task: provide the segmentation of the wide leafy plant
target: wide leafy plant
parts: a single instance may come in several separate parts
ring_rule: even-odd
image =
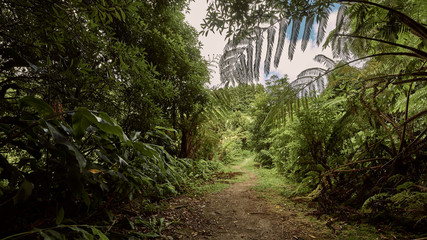
[[[101,210],[107,209],[116,203],[129,200],[137,196],[148,198],[160,198],[177,192],[177,188],[183,183],[186,169],[193,167],[189,159],[177,159],[169,154],[162,146],[141,142],[141,134],[137,132],[127,136],[116,122],[105,113],[92,111],[82,107],[69,111],[55,109],[41,99],[27,96],[19,99],[19,106],[21,110],[17,116],[4,116],[0,127],[1,133],[0,178],[0,211],[11,218],[3,218],[1,223],[7,230],[1,233],[2,236],[27,230],[27,226],[37,224],[37,228],[61,223],[66,220],[70,223],[71,219],[81,216],[88,217],[87,213],[95,214]]]

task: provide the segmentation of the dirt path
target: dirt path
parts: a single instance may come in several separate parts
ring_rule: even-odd
[[[206,207],[202,209],[203,214],[210,219],[209,232],[209,236],[201,235],[193,239],[216,239],[220,240],[227,239],[252,239],[256,240],[261,239],[291,239],[291,236],[284,231],[282,223],[284,219],[280,215],[272,211],[271,207],[264,200],[260,200],[257,193],[250,188],[256,184],[256,176],[251,172],[246,171],[242,167],[247,164],[250,159],[248,157],[243,163],[235,168],[248,175],[249,179],[243,182],[234,184],[227,189],[219,193],[210,195],[206,203]]]
[[[218,193],[208,194],[200,199],[180,199],[176,202],[171,204],[177,208],[166,217],[172,219],[180,219],[180,226],[167,234],[175,239],[215,239],[219,240],[250,239],[256,240],[267,239],[328,239],[320,236],[315,228],[309,223],[298,220],[295,210],[287,210],[278,206],[274,206],[264,199],[260,198],[260,194],[251,188],[256,184],[257,179],[255,174],[242,168],[250,161],[250,157],[234,168],[247,176],[247,180],[233,184],[228,188]]]

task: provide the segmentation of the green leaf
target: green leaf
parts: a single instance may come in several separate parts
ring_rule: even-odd
[[[176,130],[172,128],[168,128],[160,126],[156,126],[155,129],[168,131],[177,133],[177,131]]]
[[[126,15],[122,9],[123,8],[119,8],[121,15],[122,20],[125,21],[126,17]]]
[[[83,238],[84,239],[89,240],[93,240],[94,238],[94,236],[85,230],[77,226],[70,226],[67,228],[69,228],[74,231],[79,232],[82,234]]]
[[[57,225],[61,224],[64,218],[64,209],[65,208],[61,207],[58,212],[56,218],[56,223]]]
[[[128,166],[128,164],[122,157],[117,155],[119,162],[120,166],[124,167]]]
[[[84,189],[82,192],[82,197],[83,201],[88,208],[89,208],[90,204],[90,199],[88,194]]]
[[[32,183],[25,179],[21,185],[20,188],[17,193],[13,198],[13,201],[15,205],[19,203],[22,203],[26,201],[31,194],[34,187],[33,183]]]
[[[72,118],[72,126],[75,137],[80,140],[84,135],[87,129],[90,125],[90,121],[83,115],[81,111],[76,111]]]
[[[46,124],[52,136],[55,143],[66,146],[67,148],[75,154],[76,159],[78,162],[80,169],[83,169],[86,165],[87,161],[77,148],[62,134],[52,125],[50,123],[46,122]]]
[[[91,112],[86,108],[78,108],[73,118],[73,128],[75,132],[76,136],[82,137],[88,126],[92,124],[105,133],[114,135],[118,137],[122,141],[128,142],[129,138],[125,134],[120,126],[111,118],[105,113],[101,112],[99,117]]]
[[[158,155],[158,152],[153,148],[147,144],[140,142],[135,142],[133,144],[136,150],[138,150],[141,154],[145,156],[154,157],[156,155]]]
[[[63,240],[61,239],[65,240],[66,239],[65,236],[56,231],[52,230],[42,230],[44,231],[40,231],[40,235],[42,236],[44,240]]]
[[[44,117],[47,117],[52,115],[55,113],[51,106],[44,101],[31,96],[28,96],[21,98],[20,101],[19,100],[21,107],[29,106],[34,108],[38,113]]]
[[[99,240],[108,240],[108,238],[105,234],[95,227],[91,227],[93,226],[89,227],[91,228],[93,234],[97,236],[99,236]]]

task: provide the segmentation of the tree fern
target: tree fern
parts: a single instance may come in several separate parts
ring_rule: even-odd
[[[275,37],[276,29],[275,25],[277,22],[279,30],[274,58],[274,68],[278,67],[283,50],[286,38],[286,32],[289,26],[291,30],[290,42],[288,48],[288,58],[292,61],[300,33],[301,24],[304,23],[304,27],[303,38],[301,47],[304,52],[309,41],[316,14],[307,15],[303,23],[304,16],[297,18],[284,17],[280,18],[275,17],[271,19],[270,23],[266,24],[261,22],[260,26],[255,26],[252,33],[248,33],[246,38],[240,39],[240,41],[232,40],[224,48],[224,55],[220,61],[220,70],[221,82],[227,85],[238,83],[246,83],[259,80],[264,36],[265,31],[267,36],[267,48],[264,60],[264,73],[266,76],[270,72],[271,60],[273,53],[273,46],[275,42]],[[323,40],[325,34],[326,26],[330,10],[322,9],[321,17],[317,16],[318,21],[320,21],[319,30],[320,36],[316,37],[319,41]],[[246,68],[240,60],[241,55],[246,55]],[[253,45],[255,48],[255,54],[253,54]],[[291,26],[288,25],[292,22]]]
[[[233,83],[259,81],[264,33],[267,35],[267,50],[264,61],[264,74],[268,74],[271,69],[272,46],[275,40],[275,24],[279,25],[278,37],[274,59],[274,67],[278,67],[285,43],[287,29],[291,28],[290,40],[288,48],[288,59],[292,60],[294,55],[297,41],[300,34],[300,28],[303,23],[303,29],[301,49],[305,50],[309,41],[314,20],[318,23],[316,42],[319,46],[326,36],[326,28],[331,8],[326,8],[319,7],[316,12],[301,12],[297,14],[288,15],[284,13],[271,18],[269,22],[264,18],[246,32],[247,37],[242,39],[238,44],[234,43],[226,46],[224,53],[231,57],[224,58],[223,64],[220,66],[220,70],[225,72],[220,81]],[[372,48],[370,44],[374,39],[391,42],[395,39],[396,33],[406,32],[410,30],[415,35],[422,39],[427,33],[426,27],[405,14],[387,6],[363,0],[341,0],[334,31],[329,35],[324,46],[330,45],[333,50],[334,57],[341,57],[345,59],[367,52],[372,54],[376,51],[385,52],[388,48],[378,43],[376,48]],[[244,48],[244,52],[229,53],[233,47],[239,49]],[[240,55],[246,55],[247,62],[245,66],[240,60]],[[332,61],[318,59],[327,65],[327,69],[331,67]],[[382,22],[377,21],[376,16],[380,16],[386,20]],[[424,58],[424,52],[415,53]],[[316,82],[317,88],[321,88],[321,82]],[[350,36],[350,19],[352,23],[352,31]],[[253,56],[252,45],[256,48]],[[356,39],[356,35],[364,38]],[[228,65],[237,65],[232,68]]]

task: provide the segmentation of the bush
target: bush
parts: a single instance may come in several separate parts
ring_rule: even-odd
[[[82,107],[72,111],[55,112],[47,103],[32,97],[25,97],[20,100],[21,114],[13,124],[0,126],[1,135],[10,137],[2,140],[2,154],[0,154],[0,215],[10,217],[1,219],[2,229],[0,236],[26,231],[31,224],[37,220],[44,222],[40,227],[46,227],[52,224],[48,219],[57,219],[56,224],[60,224],[65,219],[75,219],[107,209],[115,203],[131,200],[138,196],[150,199],[157,199],[177,194],[187,179],[200,173],[203,178],[214,166],[204,161],[196,161],[189,159],[179,159],[169,154],[162,146],[141,142],[140,132],[127,136],[119,125],[105,113],[96,113]]]

